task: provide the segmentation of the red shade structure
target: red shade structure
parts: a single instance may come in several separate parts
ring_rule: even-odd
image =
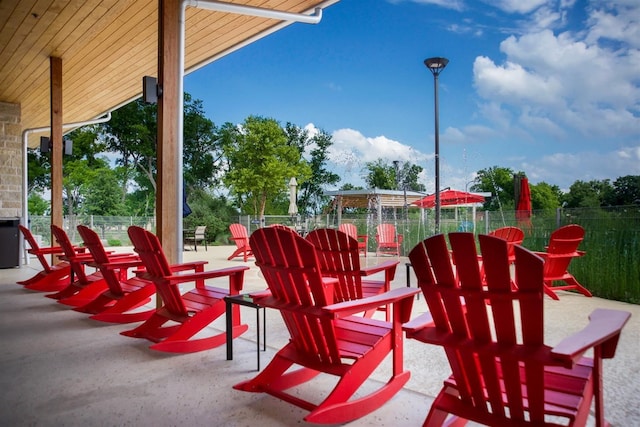
[[[449,189],[440,192],[440,204],[443,206],[450,206],[477,203],[484,203],[485,199],[484,196],[467,192]],[[435,194],[432,194],[425,197],[412,203],[413,205],[424,208],[432,208],[436,206]]]
[[[531,219],[532,213],[532,207],[530,189],[527,177],[523,175],[514,175],[515,199],[517,202],[515,216],[519,227],[530,234],[532,227]]]

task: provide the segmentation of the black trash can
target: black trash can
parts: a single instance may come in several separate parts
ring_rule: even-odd
[[[19,227],[20,222],[19,218],[0,218],[0,268],[11,268],[19,266]]]

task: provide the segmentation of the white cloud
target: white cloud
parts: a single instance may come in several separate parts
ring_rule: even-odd
[[[449,9],[458,10],[463,10],[465,6],[463,0],[408,0],[418,4],[429,5],[434,5]],[[397,4],[407,0],[386,0],[392,4]]]
[[[640,9],[637,0],[629,0],[626,2],[615,2],[603,4],[592,12],[589,19],[590,28],[586,40],[591,43],[596,42],[601,39],[608,39],[625,42],[636,48],[640,47]]]
[[[359,163],[363,166],[368,162],[373,162],[380,158],[385,159],[416,162],[420,160],[424,160],[426,156],[409,146],[383,136],[367,137],[358,131],[351,129],[340,129],[333,132],[332,137],[334,143],[330,150],[330,155],[333,162],[345,164],[351,162],[352,157],[350,153],[354,153]]]
[[[548,2],[545,0],[485,0],[484,2],[497,8],[505,12],[510,13],[516,13],[525,14],[533,11],[537,9],[541,6]]]
[[[592,151],[572,153],[557,153],[545,156],[539,159],[531,160],[520,165],[526,172],[533,183],[541,181],[560,186],[566,192],[569,186],[578,179],[585,181],[609,179],[614,180],[618,177],[629,175],[640,175],[640,146],[636,146],[614,150],[604,153]]]
[[[513,116],[510,125],[523,127],[533,134],[544,135],[552,140],[579,135],[593,142],[598,138],[617,141],[629,139],[636,141],[640,131],[640,88],[639,84],[640,66],[640,30],[637,24],[640,19],[640,2],[623,6],[618,2],[606,8],[597,1],[598,7],[589,8],[590,15],[587,30],[579,32],[565,31],[555,35],[550,29],[536,30],[517,37],[512,35],[501,42],[500,49],[505,55],[504,63],[499,64],[489,57],[477,56],[473,68],[475,89],[490,108],[481,109],[480,114],[492,121],[501,117],[503,127],[509,115],[495,113],[509,110]],[[571,6],[572,2],[564,2],[561,7]]]
[[[512,62],[507,62],[502,66],[498,66],[489,58],[482,56],[476,58],[473,68],[475,84],[479,94],[484,98],[495,102],[511,104],[515,103],[519,105],[532,103],[539,104],[549,104],[552,100],[549,94],[553,94],[560,89],[558,81],[527,70],[519,64]]]

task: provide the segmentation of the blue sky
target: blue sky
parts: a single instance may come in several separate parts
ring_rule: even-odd
[[[434,187],[434,99],[433,76],[423,63],[424,58],[443,55],[451,61],[439,77],[441,187],[464,189],[477,170],[497,166],[525,172],[532,183],[546,182],[567,190],[575,180],[612,179],[627,175],[640,175],[640,2],[636,0],[605,1],[571,0],[343,0],[325,9],[321,23],[314,25],[296,23],[186,76],[184,89],[203,102],[208,117],[218,126],[226,122],[239,123],[250,115],[260,115],[310,129],[323,129],[334,137],[329,168],[342,176],[344,182],[362,185],[363,165],[376,159],[409,161],[425,168],[421,181],[431,193]]]

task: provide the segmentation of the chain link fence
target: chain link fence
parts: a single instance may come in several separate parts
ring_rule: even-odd
[[[485,233],[504,226],[519,226],[525,230],[524,247],[536,251],[543,251],[553,230],[563,225],[575,223],[585,228],[585,237],[580,249],[586,251],[586,256],[574,259],[570,267],[571,271],[581,282],[597,296],[640,304],[640,206],[633,205],[604,208],[586,208],[534,211],[529,224],[517,223],[514,211],[476,211],[469,207],[443,208],[441,212],[440,231],[446,233],[453,231],[472,231],[477,234]],[[375,252],[375,240],[376,228],[379,223],[393,223],[398,233],[403,235],[402,255],[406,255],[418,242],[434,234],[434,223],[433,212],[427,209],[383,209],[381,216],[377,211],[358,214],[342,213],[340,221],[353,223],[357,226],[359,234],[367,234],[369,238],[369,252]],[[73,243],[82,243],[75,227],[80,224],[90,227],[100,235],[106,246],[130,246],[127,230],[130,225],[137,225],[155,232],[155,217],[120,217],[74,216],[64,218],[64,227]],[[262,218],[247,216],[238,216],[238,222],[245,225],[250,233],[260,227],[279,224],[290,226],[302,234],[317,228],[328,227],[338,227],[338,215],[328,214],[307,218],[269,215]],[[30,229],[43,246],[51,246],[50,218],[34,216],[29,219]],[[223,236],[225,244],[228,240]]]

